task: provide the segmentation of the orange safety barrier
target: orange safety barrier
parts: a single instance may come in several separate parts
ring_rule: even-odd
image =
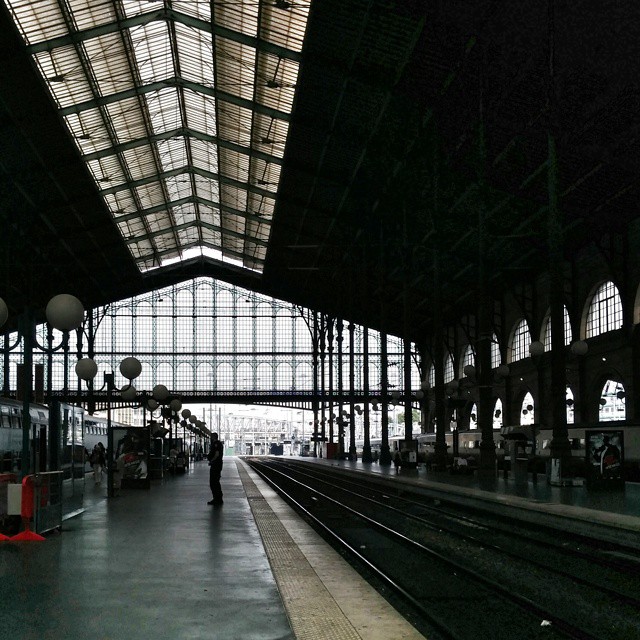
[[[18,534],[11,537],[10,541],[44,541],[44,537],[31,530],[31,522],[34,518],[35,506],[35,476],[30,475],[23,477],[22,484],[21,509],[21,515],[23,522],[24,530]],[[46,498],[43,504],[41,495],[40,501],[43,506],[46,504]]]

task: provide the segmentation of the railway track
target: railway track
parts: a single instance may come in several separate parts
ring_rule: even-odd
[[[392,495],[388,488],[376,488],[368,481],[338,477],[329,470],[279,461],[251,459],[250,464],[339,548],[379,581],[382,590],[395,593],[411,606],[415,624],[431,638],[566,638],[618,640],[640,637],[640,621],[636,566],[622,562],[607,564],[605,555],[598,563],[588,563],[590,551],[571,550],[569,568],[563,558],[567,545],[561,542],[553,551],[551,541],[528,539],[520,528],[496,541],[497,535],[486,522],[466,515],[449,513],[425,501],[423,496],[411,496],[404,485],[402,496]]]

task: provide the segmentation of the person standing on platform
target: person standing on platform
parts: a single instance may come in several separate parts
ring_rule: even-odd
[[[223,463],[223,444],[218,438],[218,433],[212,433],[211,436],[212,439],[209,453],[207,457],[209,461],[210,469],[210,486],[213,498],[206,504],[213,505],[218,505],[223,504],[223,495],[220,483],[221,474]]]

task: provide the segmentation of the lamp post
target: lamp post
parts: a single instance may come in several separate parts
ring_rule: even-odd
[[[33,388],[32,380],[33,352],[35,341],[35,324],[31,308],[26,308],[20,317],[19,326],[19,332],[23,339],[23,405],[21,473],[22,478],[30,472],[30,449],[31,423],[29,410]],[[52,327],[62,332],[68,332],[79,327],[84,319],[84,309],[82,304],[75,296],[68,294],[59,294],[50,299],[45,310],[46,318]],[[0,328],[4,325],[9,315],[9,310],[4,300],[0,299]]]
[[[112,395],[115,388],[114,372],[105,372],[103,389],[106,385],[107,395],[107,494],[108,498],[114,497],[114,466],[116,461],[114,453],[113,434],[111,423],[111,409]],[[136,391],[131,381],[140,375],[142,368],[141,364],[135,357],[127,357],[119,365],[120,373],[130,382],[122,389],[121,396],[124,400],[135,399]],[[93,386],[93,380],[97,372],[97,364],[90,358],[82,358],[76,365],[75,370],[78,377],[86,381],[91,392]]]

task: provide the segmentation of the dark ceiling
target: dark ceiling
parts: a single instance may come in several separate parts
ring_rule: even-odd
[[[200,259],[140,275],[4,8],[0,12],[0,200],[2,263],[0,291],[14,314],[28,304],[40,310],[54,293],[72,292],[90,307],[200,275],[210,276],[396,334],[419,338],[431,331],[436,303],[445,321],[475,311],[479,262],[483,262],[493,294],[527,281],[546,269],[550,191],[548,175],[557,170],[558,215],[563,231],[565,254],[570,255],[637,217],[640,174],[639,115],[640,14],[632,3],[582,1],[538,3],[452,1],[315,0],[312,5],[265,269],[263,276]]]

